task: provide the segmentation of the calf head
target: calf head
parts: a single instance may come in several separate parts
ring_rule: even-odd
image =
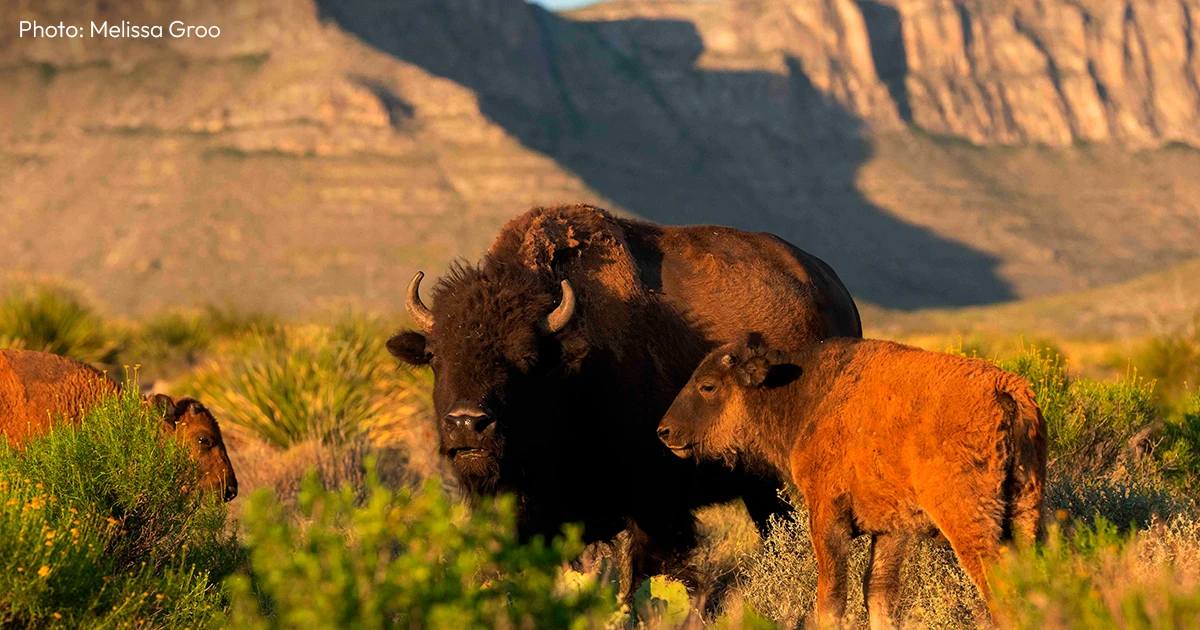
[[[659,439],[679,457],[735,460],[739,452],[753,439],[758,428],[751,419],[764,411],[753,407],[763,403],[762,391],[783,386],[795,380],[800,375],[800,368],[787,362],[785,354],[764,345],[758,335],[751,335],[747,341],[722,346],[711,353],[702,361],[660,422],[658,432]]]
[[[228,455],[218,423],[208,410],[199,402],[191,398],[175,398],[162,394],[156,394],[149,402],[164,410],[162,429],[165,433],[174,437],[187,447],[191,455],[198,465],[200,476],[198,487],[201,491],[220,492],[226,502],[236,497],[238,492],[238,482]]]
[[[543,424],[533,416],[546,416],[545,410],[553,407],[557,389],[552,382],[564,373],[571,337],[578,349],[580,336],[565,331],[575,312],[575,297],[570,284],[522,267],[493,264],[483,267],[456,266],[436,285],[432,310],[424,305],[418,293],[423,274],[418,272],[409,286],[406,307],[419,330],[403,330],[387,341],[388,350],[404,364],[430,366],[434,374],[433,400],[437,419],[441,454],[449,459],[460,482],[474,495],[496,492],[510,473],[502,463],[518,448],[527,450],[548,438]]]

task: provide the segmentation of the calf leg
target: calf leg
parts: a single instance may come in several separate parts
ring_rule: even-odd
[[[882,630],[895,628],[895,609],[900,589],[900,568],[910,546],[911,539],[906,535],[894,533],[878,534],[872,538],[870,555],[864,580],[864,590],[871,630]]]
[[[812,542],[817,563],[818,579],[816,605],[817,622],[820,627],[840,627],[845,612],[847,593],[848,554],[852,536],[851,524],[848,512],[830,503],[810,501],[810,525]]]
[[[987,606],[994,625],[996,618],[996,611],[987,573],[996,565],[1000,554],[1001,526],[997,520],[984,518],[956,518],[934,516],[935,523],[950,542],[960,565],[976,585]]]

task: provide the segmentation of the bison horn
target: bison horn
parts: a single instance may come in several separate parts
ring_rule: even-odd
[[[558,306],[545,318],[541,324],[541,329],[547,334],[553,334],[563,329],[573,316],[576,304],[573,290],[570,284],[566,279],[561,282],[562,294],[562,298]]]
[[[418,271],[409,285],[406,301],[406,310],[415,323],[423,330],[427,333],[431,333],[433,328],[434,318],[432,312],[424,304],[421,300],[419,293],[420,284],[424,276],[424,272]]]

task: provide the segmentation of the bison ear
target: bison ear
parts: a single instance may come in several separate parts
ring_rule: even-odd
[[[427,341],[425,336],[415,331],[407,330],[399,333],[390,338],[386,344],[389,353],[401,361],[410,365],[424,365],[429,363],[431,355],[427,350]]]
[[[735,371],[739,381],[742,386],[748,388],[753,388],[762,385],[766,379],[771,367],[764,357],[756,357],[748,359],[739,365]]]
[[[771,366],[762,384],[764,387],[771,388],[781,387],[795,381],[800,377],[802,370],[800,366],[789,363],[780,363]]]
[[[155,407],[163,414],[164,428],[174,428],[178,418],[177,400],[165,394],[160,393],[154,395],[147,401],[151,406]]]
[[[166,394],[158,393],[150,397],[147,401],[148,404],[161,410],[165,414],[169,416],[172,415],[175,408],[175,400]]]

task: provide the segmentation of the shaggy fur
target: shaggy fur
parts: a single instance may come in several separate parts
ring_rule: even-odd
[[[673,458],[653,435],[659,419],[705,353],[753,327],[782,348],[795,348],[826,337],[862,335],[857,310],[849,294],[829,266],[775,237],[715,227],[664,227],[616,218],[593,206],[537,208],[509,222],[478,265],[457,265],[432,289],[433,332],[402,331],[387,343],[391,352],[407,364],[433,366],[441,453],[450,459],[459,480],[472,495],[513,492],[519,499],[519,528],[522,536],[558,534],[563,523],[582,522],[588,541],[607,540],[629,526],[635,577],[675,567],[696,542],[693,508],[742,496],[759,526],[787,507],[777,499],[778,478],[750,471],[690,465]],[[571,283],[576,297],[576,315],[555,335],[542,335],[536,324],[559,304],[563,279]]]
[[[33,436],[47,432],[58,418],[77,423],[85,412],[105,397],[115,395],[120,388],[103,373],[86,364],[56,355],[31,351],[0,349],[0,434],[10,445],[20,446]],[[186,443],[197,462],[201,475],[199,489],[223,492],[225,499],[230,500],[237,495],[237,480],[227,454],[218,424],[206,408],[192,398],[173,398],[160,394],[147,401],[164,409],[163,430]]]
[[[845,609],[849,542],[860,533],[871,534],[873,549],[868,569],[867,600],[872,628],[891,627],[902,561],[914,537],[939,533],[951,542],[959,561],[991,606],[987,570],[996,562],[1004,533],[1033,540],[1039,528],[1047,458],[1047,429],[1027,382],[984,361],[924,351],[886,341],[835,338],[793,354],[771,350],[754,340],[719,348],[704,360],[660,423],[659,438],[679,456],[741,462],[790,474],[807,502],[818,569],[817,616],[828,623],[841,618]]]

